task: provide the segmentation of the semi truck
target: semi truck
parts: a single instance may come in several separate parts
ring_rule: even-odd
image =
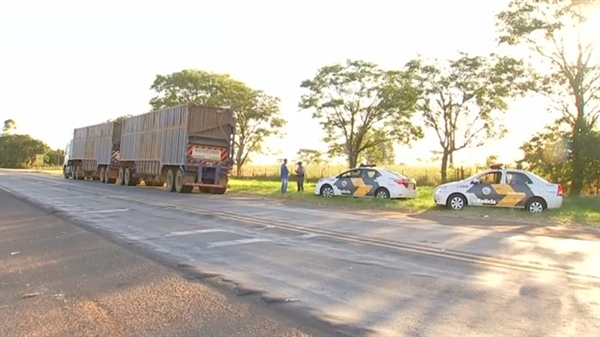
[[[121,121],[104,123],[83,128],[75,129],[71,147],[71,157],[65,160],[65,178],[98,180],[104,183],[113,183],[126,186],[135,186],[143,181],[146,186],[166,186],[168,192],[189,193],[197,186],[201,193],[224,194],[228,186],[228,177],[233,168],[234,142],[236,122],[233,109],[194,104],[185,104],[127,118]]]

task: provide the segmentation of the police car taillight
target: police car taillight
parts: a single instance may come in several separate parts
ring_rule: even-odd
[[[408,179],[394,179],[394,182],[398,183],[397,184],[405,186],[407,188],[410,182]]]
[[[562,184],[559,184],[558,187],[557,192],[557,196],[563,196],[564,192],[564,190]]]

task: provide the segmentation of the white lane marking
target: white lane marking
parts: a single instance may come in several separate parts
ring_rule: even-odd
[[[86,214],[104,213],[122,212],[125,212],[131,210],[127,208],[124,209],[116,209],[102,210],[92,211],[82,212]]]
[[[250,238],[248,239],[243,239],[227,241],[222,241],[210,243],[208,244],[208,248],[220,247],[227,246],[243,244],[251,243],[264,242],[270,241],[272,240],[257,238]]]
[[[165,235],[167,237],[176,236],[180,236],[196,234],[210,233],[219,232],[230,232],[229,230],[217,229],[200,229],[200,230],[180,231],[172,232]]]
[[[312,233],[309,233],[301,235],[298,237],[301,239],[308,239],[313,237],[317,237],[321,235],[313,233]]]

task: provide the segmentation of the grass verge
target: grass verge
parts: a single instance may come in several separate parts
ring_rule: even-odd
[[[566,226],[579,225],[600,228],[600,197],[587,197],[573,198],[565,197],[563,205],[559,210],[549,210],[541,214],[530,214],[522,210],[514,209],[496,209],[488,207],[471,207],[459,212],[454,212],[441,207],[436,207],[433,203],[433,187],[425,186],[419,187],[418,197],[410,200],[379,200],[371,198],[355,198],[341,197],[329,199],[314,195],[315,182],[305,182],[305,193],[297,193],[295,182],[290,181],[287,195],[281,194],[279,181],[260,179],[238,179],[234,178],[229,181],[230,188],[227,194],[245,194],[277,199],[284,201],[324,206],[346,208],[351,209],[393,211],[422,215],[443,216],[512,221],[542,225],[549,225],[554,224]],[[39,172],[51,174],[62,174],[62,170],[44,170]]]
[[[565,197],[563,205],[559,210],[548,210],[541,214],[530,214],[520,209],[496,209],[489,207],[469,207],[459,212],[454,212],[442,207],[435,206],[433,202],[433,187],[425,186],[418,187],[418,198],[406,200],[379,200],[371,198],[357,198],[341,197],[329,199],[314,195],[315,183],[305,183],[305,193],[298,193],[294,182],[290,182],[287,195],[283,196],[280,190],[280,182],[274,181],[238,179],[231,179],[229,193],[242,193],[324,206],[332,206],[356,209],[368,209],[414,213],[425,215],[503,220],[546,225],[554,224],[570,226],[575,225],[581,225],[600,228],[600,199],[596,197],[589,197],[573,198]]]

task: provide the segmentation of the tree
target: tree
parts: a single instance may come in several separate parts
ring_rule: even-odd
[[[553,182],[564,182],[570,180],[572,171],[574,166],[574,157],[572,154],[572,139],[570,130],[562,128],[565,125],[559,122],[552,125],[547,126],[545,130],[536,134],[527,142],[522,145],[521,149],[524,153],[523,162],[528,163],[529,169],[548,179]],[[600,177],[600,139],[600,131],[596,130],[591,130],[581,139],[584,144],[581,149],[580,156],[584,159],[587,164],[581,173],[583,180],[583,186],[588,186],[592,184],[597,184]]]
[[[364,151],[364,158],[366,162],[370,163],[374,163],[384,165],[394,164],[395,160],[395,155],[393,146],[393,142],[389,139],[385,133],[378,131],[379,132],[369,133],[367,139],[372,139],[376,140],[378,144]]]
[[[12,119],[8,119],[4,121],[2,131],[3,134],[9,134],[14,130],[16,129],[16,122]]]
[[[298,160],[306,164],[307,165],[319,165],[324,162],[323,161],[322,155],[320,151],[309,149],[299,149],[297,153]]]
[[[268,95],[261,91],[252,89],[242,82],[232,78],[228,75],[190,69],[177,72],[167,75],[157,75],[151,89],[155,91],[157,95],[150,100],[150,104],[154,110],[189,103],[203,104],[213,106],[231,106],[236,114],[237,124],[235,142],[235,162],[237,173],[240,174],[243,165],[248,162],[250,154],[261,153],[263,143],[268,137],[282,135],[282,129],[286,122],[280,115],[280,102],[279,98]]]
[[[248,160],[250,153],[262,153],[262,145],[264,140],[269,137],[281,135],[281,129],[287,122],[279,116],[280,106],[280,102],[279,98],[267,95],[260,91],[254,91],[247,105],[238,110],[237,119],[237,131],[235,144],[237,149],[235,155],[235,159],[237,175],[241,175],[241,170],[243,166]]]
[[[50,150],[48,146],[41,141],[33,138],[29,135],[7,134],[9,135],[3,134],[0,138],[0,167],[11,168],[24,168],[31,167],[35,160],[35,156],[38,154],[45,154]]]
[[[302,110],[311,110],[313,118],[318,119],[326,134],[323,140],[329,144],[329,152],[330,156],[343,155],[347,158],[349,167],[356,167],[359,158],[365,151],[378,145],[387,139],[369,137],[369,132],[373,135],[380,133],[388,134],[388,138],[403,144],[423,137],[422,130],[411,123],[411,118],[415,109],[418,94],[406,73],[398,71],[387,71],[379,68],[376,64],[358,60],[348,60],[343,64],[334,64],[320,68],[314,78],[303,81],[300,86],[309,92],[302,95],[299,106]]]
[[[505,112],[508,107],[507,100],[527,90],[530,85],[523,63],[513,59],[492,54],[488,57],[470,56],[465,53],[460,53],[460,57],[454,60],[450,60],[446,66],[426,62],[418,58],[407,63],[408,72],[412,75],[416,87],[421,90],[417,108],[422,114],[424,126],[435,131],[441,148],[441,174],[442,182],[446,182],[449,159],[452,154],[468,147],[481,147],[487,140],[502,138],[506,131],[505,126],[498,122],[498,117]]]
[[[550,111],[560,113],[559,123],[569,126],[573,160],[570,176],[570,195],[575,196],[579,195],[583,187],[584,179],[583,173],[586,165],[583,154],[585,145],[584,139],[597,122],[600,115],[600,63],[594,49],[594,42],[586,40],[582,32],[588,28],[590,32],[598,27],[585,27],[589,14],[598,9],[599,2],[595,0],[573,0],[569,1],[547,0],[530,1],[526,0],[511,0],[507,9],[497,15],[499,32],[499,43],[509,45],[524,45],[529,48],[539,71],[536,90],[553,101]]]
[[[494,164],[497,163],[498,159],[498,156],[496,155],[491,155],[486,157],[485,166],[485,167],[489,167]]]

